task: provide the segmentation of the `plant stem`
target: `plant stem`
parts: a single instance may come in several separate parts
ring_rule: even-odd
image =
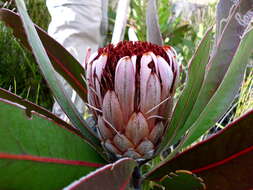
[[[136,190],[141,190],[141,175],[140,168],[138,165],[134,170],[132,177],[132,181],[133,189]]]

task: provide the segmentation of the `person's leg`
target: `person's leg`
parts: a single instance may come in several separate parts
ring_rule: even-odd
[[[96,51],[99,46],[102,42],[101,29],[102,9],[101,4],[101,0],[56,0],[47,0],[47,5],[52,18],[51,22],[49,26],[48,33],[66,48],[80,63],[84,63],[87,48],[91,48],[92,51]],[[56,101],[53,107],[53,113],[62,118],[63,119],[67,118]],[[80,113],[83,113],[85,107],[82,101],[79,97],[76,97],[74,102],[78,109]],[[73,97],[73,91],[72,89],[63,78],[58,75],[59,80],[62,82],[70,97]]]

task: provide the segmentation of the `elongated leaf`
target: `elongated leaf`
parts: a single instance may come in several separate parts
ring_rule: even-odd
[[[112,44],[116,44],[120,41],[124,40],[124,36],[127,22],[128,16],[129,7],[130,3],[130,0],[120,0],[118,1],[116,17],[113,33],[111,42]]]
[[[86,74],[84,74],[84,69],[74,57],[63,47],[56,41],[52,38],[44,31],[39,27],[35,25],[35,27],[41,40],[52,63],[55,70],[65,78],[83,100],[86,101],[86,86],[85,82],[81,76]],[[21,40],[22,43],[30,50],[31,50],[30,46],[25,33],[20,16],[12,11],[7,9],[1,8],[0,11],[0,20],[4,22],[8,26],[13,29],[13,32],[16,37]]]
[[[68,128],[39,114],[34,111],[28,113],[28,111],[23,105],[13,104],[6,100],[0,99],[0,189],[25,190],[31,190],[44,189],[42,190],[60,189],[72,181],[77,179],[95,169],[103,165],[105,162],[81,137],[78,130],[72,128]]]
[[[147,178],[151,180],[160,179],[164,175],[176,170],[181,169],[189,170],[196,174],[200,177],[204,179],[204,182],[207,186],[207,190],[242,190],[240,189],[249,190],[253,188],[253,183],[252,179],[253,173],[253,167],[252,163],[253,157],[253,130],[252,126],[253,120],[253,109],[243,116],[227,126],[226,128],[219,133],[187,150],[175,157],[171,160],[163,163],[148,174]]]
[[[56,99],[70,120],[75,126],[81,130],[88,143],[90,143],[97,151],[101,152],[103,151],[101,147],[100,142],[92,130],[83,119],[72,102],[64,89],[61,84],[57,79],[52,65],[41,42],[32,22],[29,17],[27,13],[25,5],[23,0],[16,0],[16,4],[18,8],[23,25],[27,35],[27,37],[41,71],[45,78]]]
[[[198,47],[189,64],[188,79],[185,88],[176,105],[175,110],[173,114],[171,123],[169,125],[168,129],[161,145],[161,149],[167,144],[174,143],[184,134],[186,130],[183,126],[189,115],[196,101],[204,79],[206,66],[208,62],[209,55],[209,51],[211,46],[212,33],[212,28],[210,28],[200,43]]]
[[[158,21],[158,15],[157,11],[156,0],[147,0],[146,18],[147,32],[147,41],[148,41],[155,44],[162,46],[163,44],[162,36],[160,30],[159,22]]]
[[[228,20],[221,37],[218,41],[217,46],[214,46],[213,52],[209,62],[208,67],[207,75],[204,82],[203,86],[198,97],[198,100],[194,106],[190,115],[185,125],[187,129],[195,122],[218,88],[222,81],[230,65],[235,54],[239,47],[239,44],[243,35],[248,24],[246,22],[251,19],[253,15],[251,11],[253,10],[253,0],[240,0],[235,7],[231,13]],[[241,23],[246,19],[245,23]]]
[[[126,190],[129,188],[129,184],[132,176],[133,171],[137,164],[134,160],[128,158],[124,158],[112,164],[109,164],[86,176],[73,183],[64,189],[65,190],[83,190],[88,189],[93,190],[102,190],[106,189],[115,190]]]
[[[59,118],[55,115],[44,108],[37,105],[10,92],[4,89],[0,88],[0,98],[11,102],[15,104],[18,104],[26,108],[26,113],[28,116],[31,115],[31,112],[34,111],[48,118],[65,127],[70,129],[74,129],[81,137],[85,139],[80,131],[75,128],[69,124]]]
[[[224,79],[214,95],[211,99],[208,104],[200,115],[196,122],[191,126],[188,136],[182,146],[185,147],[189,145],[199,138],[199,137],[211,127],[215,125],[215,124],[219,119],[229,108],[239,89],[244,76],[245,70],[250,56],[253,50],[253,44],[252,46],[253,38],[253,28],[247,33],[246,33],[240,44],[239,48],[234,57],[228,71],[225,76]]]

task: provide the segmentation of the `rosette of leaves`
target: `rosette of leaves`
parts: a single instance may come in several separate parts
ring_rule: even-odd
[[[232,1],[220,0],[217,7],[217,22],[215,39],[213,43],[211,29],[209,29],[197,48],[189,64],[189,74],[184,90],[175,105],[170,121],[166,123],[166,129],[159,145],[150,159],[154,159],[173,145],[174,150],[158,164],[145,173],[141,172],[142,167],[151,160],[137,161],[129,157],[115,158],[108,154],[101,144],[98,136],[78,112],[60,83],[56,80],[55,71],[62,75],[86,103],[87,101],[87,88],[85,78],[85,70],[66,50],[37,26],[33,24],[28,15],[23,0],[16,0],[19,15],[7,9],[0,9],[0,19],[8,26],[12,28],[16,37],[21,39],[24,45],[32,51],[43,74],[56,99],[70,119],[70,125],[43,108],[13,94],[4,89],[0,89],[0,189],[26,189],[84,189],[108,189],[112,190],[135,189],[141,189],[144,183],[152,184],[144,188],[153,189],[194,190],[198,189],[223,190],[249,190],[253,188],[252,176],[253,172],[252,160],[253,156],[253,127],[253,110],[249,111],[217,134],[189,148],[188,147],[194,143],[218,121],[229,108],[240,87],[248,60],[252,52],[253,30],[248,25],[252,15],[253,1],[249,0]],[[147,41],[162,47],[162,41],[157,20],[155,0],[148,0],[147,5]]]

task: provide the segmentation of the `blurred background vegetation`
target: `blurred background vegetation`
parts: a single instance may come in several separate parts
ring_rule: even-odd
[[[49,109],[51,108],[53,102],[52,97],[49,91],[36,63],[34,58],[31,53],[24,48],[15,38],[12,34],[12,32],[9,28],[5,27],[3,23],[0,23],[0,87],[7,89],[29,100]],[[48,25],[50,21],[50,17],[46,7],[45,0],[26,0],[26,4],[28,8],[29,14],[34,22],[41,27],[46,30]],[[13,5],[7,3],[7,1],[0,1],[1,5],[7,8],[14,9]]]
[[[187,72],[187,64],[193,54],[198,43],[203,36],[206,30],[215,23],[215,9],[217,0],[187,0],[181,1],[161,0],[157,0],[160,27],[164,41],[166,45],[171,45],[178,51],[178,60],[181,64],[182,70],[183,71],[181,76],[182,82],[178,89],[178,95],[183,88]],[[51,109],[53,101],[52,97],[41,75],[33,57],[13,36],[11,31],[0,22],[0,86],[13,92],[48,109]],[[252,90],[253,84],[253,71],[252,61],[248,68],[242,88],[237,98],[229,111],[217,126],[222,127],[230,120],[246,112],[248,109],[253,107],[253,94]],[[127,28],[131,27],[134,28],[139,40],[146,40],[145,15],[145,0],[132,0]],[[26,0],[29,14],[34,22],[46,31],[50,20],[50,16],[46,7],[45,0]],[[115,9],[110,8],[108,13],[109,19],[109,27],[106,42],[110,42],[115,16]],[[13,5],[8,5],[6,0],[0,0],[0,6],[14,9]],[[126,31],[125,39],[127,40],[128,36]]]

